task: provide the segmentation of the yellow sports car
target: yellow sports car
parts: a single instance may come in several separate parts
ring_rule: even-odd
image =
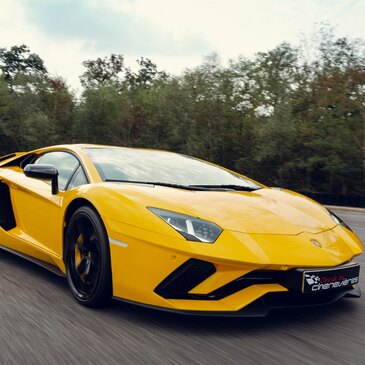
[[[122,300],[161,309],[196,314],[265,316],[271,308],[327,304],[343,297],[359,297],[359,265],[352,261],[362,250],[362,244],[355,234],[341,219],[316,202],[292,191],[268,187],[236,173],[210,163],[184,155],[163,151],[92,145],[60,145],[23,153],[15,153],[0,158],[0,241],[1,247],[66,276],[72,293],[79,303],[88,306],[98,306],[112,297]]]

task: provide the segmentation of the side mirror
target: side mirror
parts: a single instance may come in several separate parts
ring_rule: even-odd
[[[44,164],[29,164],[24,167],[24,172],[27,177],[40,179],[51,180],[52,188],[52,194],[55,195],[58,193],[58,172],[56,168],[52,165]]]

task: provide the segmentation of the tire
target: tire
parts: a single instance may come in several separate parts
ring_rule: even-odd
[[[72,293],[78,302],[83,305],[89,307],[96,307],[105,304],[110,298],[112,294],[112,282],[110,258],[109,244],[105,228],[99,216],[95,210],[88,206],[82,206],[75,211],[70,220],[66,228],[65,237],[65,259],[67,279]]]

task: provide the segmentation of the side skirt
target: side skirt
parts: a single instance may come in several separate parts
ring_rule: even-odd
[[[66,275],[56,266],[43,261],[20,252],[9,248],[2,245],[0,245],[0,249],[9,252],[29,261],[38,265],[48,270],[61,277],[66,277]]]

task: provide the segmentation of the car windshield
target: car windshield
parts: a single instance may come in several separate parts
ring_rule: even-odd
[[[216,187],[228,187],[232,186],[245,188],[249,190],[254,190],[262,187],[251,181],[240,176],[208,163],[188,156],[170,152],[138,149],[118,148],[85,148],[84,150],[90,158],[104,181],[111,181],[157,183],[186,186],[198,186],[210,188]]]

